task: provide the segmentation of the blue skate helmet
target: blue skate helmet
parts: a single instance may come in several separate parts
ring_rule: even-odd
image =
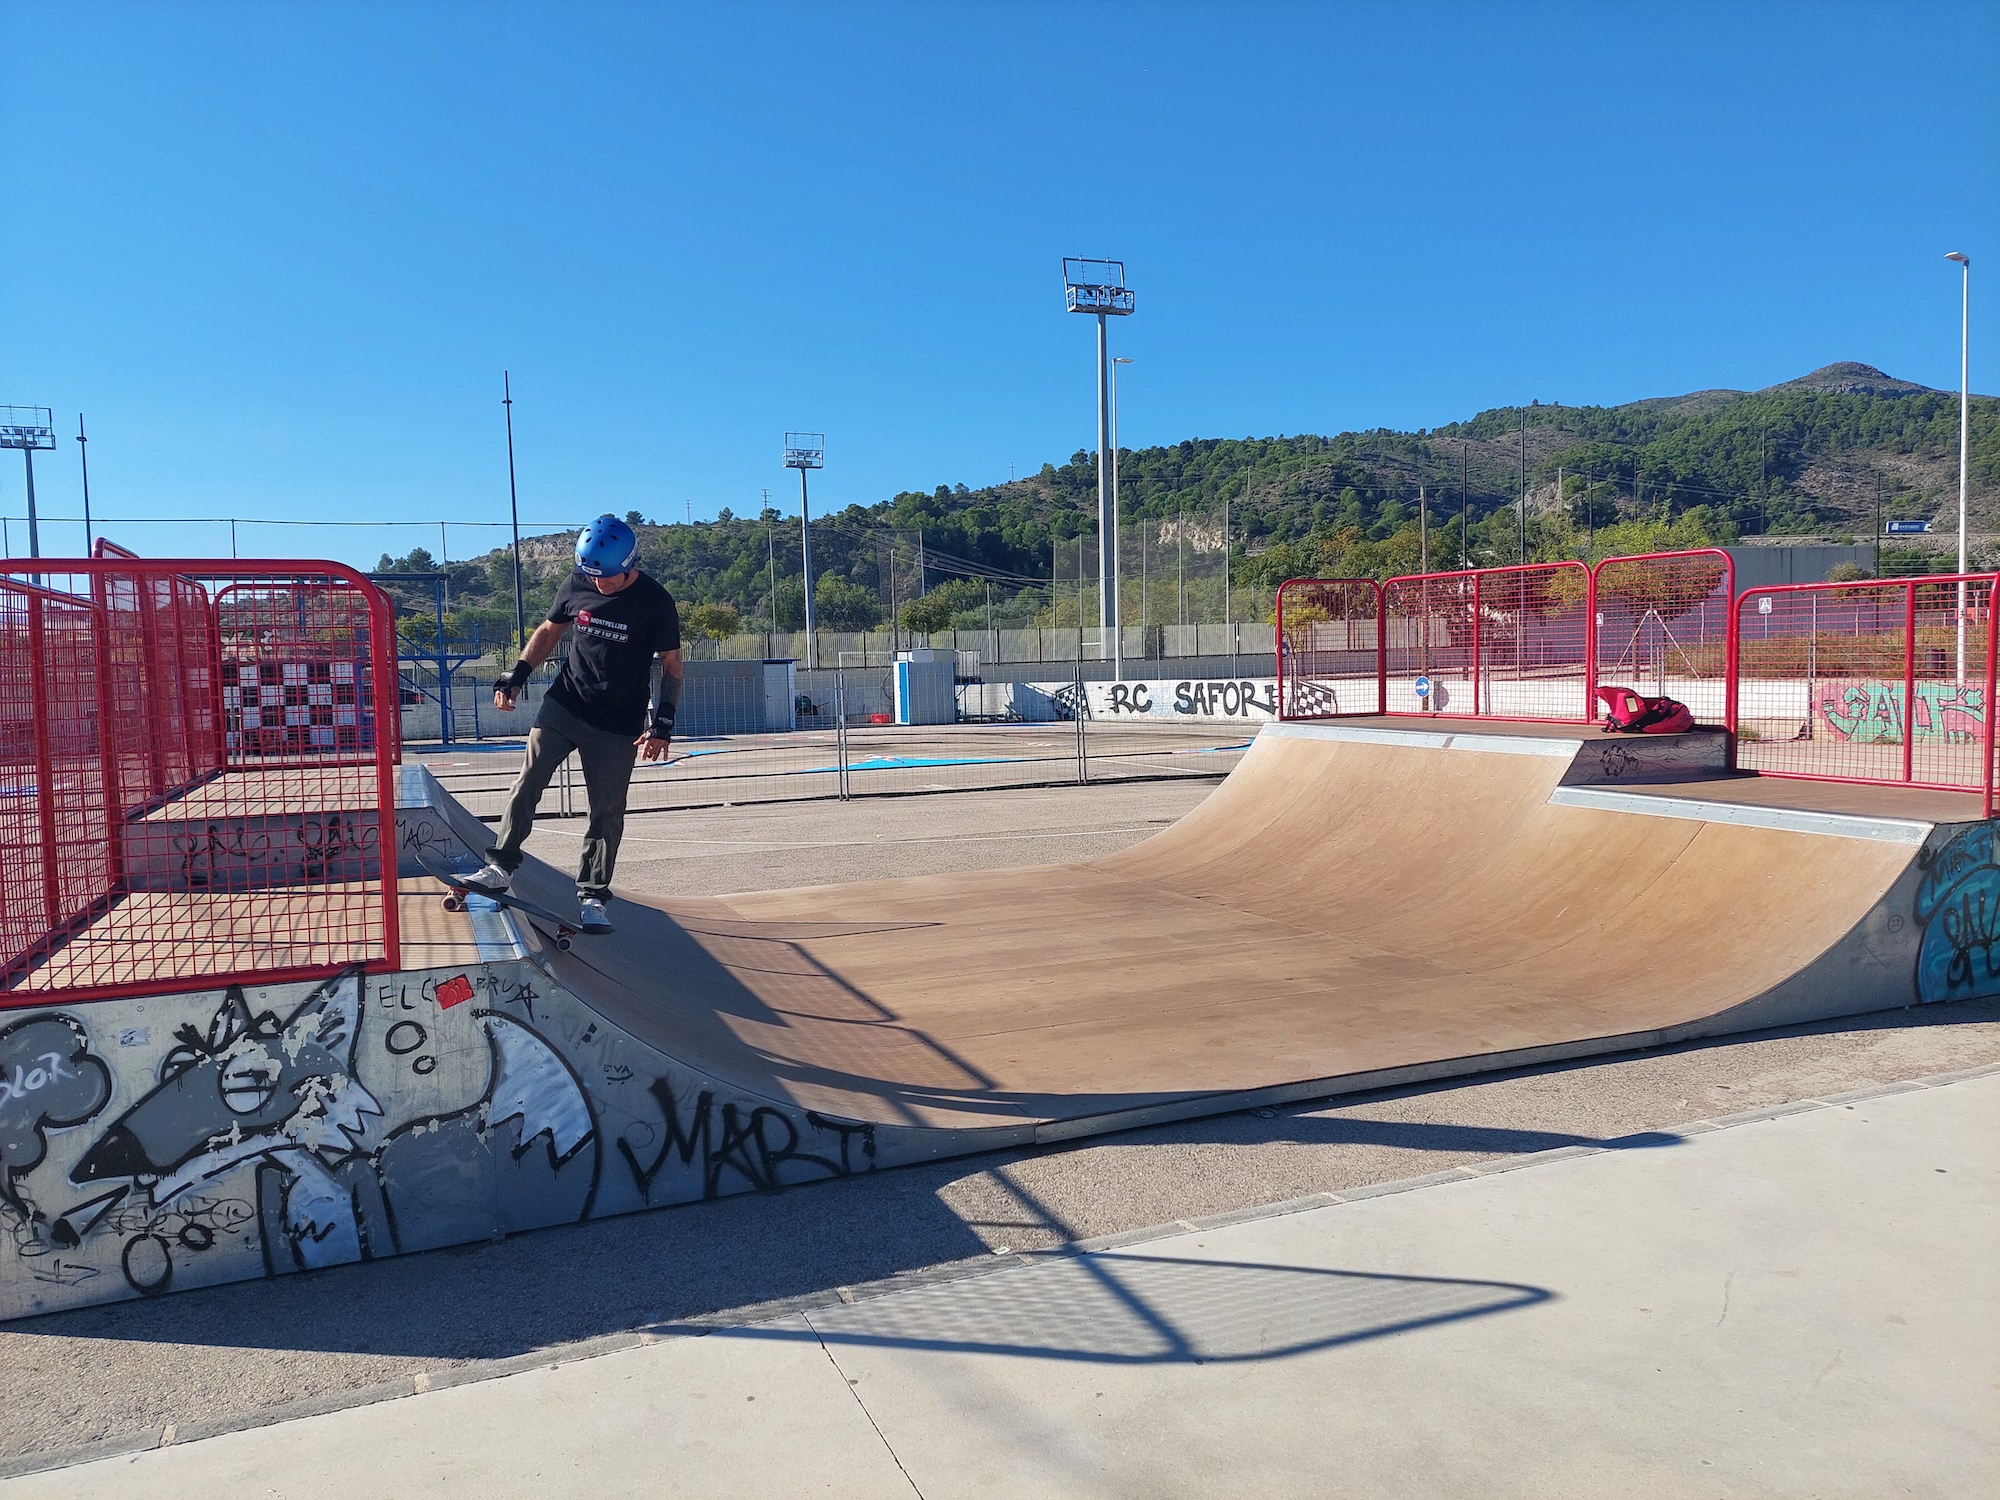
[[[592,578],[611,576],[628,572],[636,566],[639,547],[637,535],[626,523],[607,513],[595,519],[579,533],[575,547],[577,568]]]

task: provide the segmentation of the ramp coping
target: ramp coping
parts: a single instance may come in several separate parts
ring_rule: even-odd
[[[1320,723],[1274,722],[1261,726],[1260,735],[1392,745],[1572,759],[1586,737],[1580,732],[1573,737],[1534,737],[1392,729]]]
[[[1635,793],[1597,787],[1564,786],[1552,791],[1549,804],[1597,809],[1639,815],[1774,829],[1789,832],[1921,846],[1937,825],[1928,822],[1702,800],[1698,798]]]

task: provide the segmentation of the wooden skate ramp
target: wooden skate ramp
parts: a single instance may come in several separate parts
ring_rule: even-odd
[[[1931,822],[1767,815],[1738,790],[1715,821],[1701,811],[1700,784],[1649,788],[1668,816],[1552,801],[1585,749],[1584,732],[1414,734],[1284,725],[1267,729],[1230,778],[1187,819],[1128,851],[1090,863],[763,892],[705,901],[618,904],[619,933],[547,957],[566,988],[660,1051],[750,1092],[852,1120],[954,1128],[1037,1124],[1045,1137],[1106,1127],[1106,1117],[1167,1117],[1291,1087],[1300,1094],[1913,1003],[1914,934],[1893,918],[1892,889],[1912,881]],[[536,900],[564,900],[567,878],[531,861],[521,889]]]

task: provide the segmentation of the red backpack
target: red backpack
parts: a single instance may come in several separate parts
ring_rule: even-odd
[[[1685,705],[1670,697],[1645,697],[1628,688],[1614,686],[1597,688],[1596,693],[1604,702],[1606,710],[1604,733],[1623,733],[1669,734],[1687,732],[1695,727],[1693,716]]]

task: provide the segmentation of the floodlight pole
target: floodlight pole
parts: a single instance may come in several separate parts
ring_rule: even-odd
[[[1962,579],[1968,568],[1967,536],[1969,423],[1969,257],[1961,252],[1950,252],[1946,258],[1961,264],[1962,272],[1961,375],[1961,433],[1959,470],[1957,570]],[[1957,586],[1956,613],[1956,682],[1962,687],[1965,681],[1965,642],[1966,586],[1962,580]]]
[[[804,589],[804,623],[807,640],[807,669],[816,667],[816,641],[813,609],[809,530],[809,505],[807,471],[802,464],[798,469],[801,489],[802,547],[802,573]]]
[[[517,622],[516,653],[526,650],[525,619],[514,451],[511,423],[511,396],[510,373],[503,370],[503,406],[506,418],[506,432],[508,453],[514,582]]]
[[[26,478],[26,502],[29,533],[29,557],[40,558],[37,502],[33,470],[33,451],[52,451],[56,446],[56,438],[52,423],[52,412],[46,408],[8,406],[0,409],[0,448],[18,448],[23,452]]]
[[[1122,642],[1118,595],[1118,567],[1111,425],[1112,419],[1111,372],[1108,351],[1107,315],[1129,315],[1135,306],[1132,292],[1125,286],[1123,262],[1070,257],[1063,264],[1068,311],[1095,314],[1097,321],[1098,388],[1098,482],[1100,553],[1100,631],[1111,631],[1114,666],[1122,673]]]
[[[784,465],[799,470],[801,491],[801,547],[804,594],[804,620],[807,639],[807,666],[810,670],[818,665],[814,623],[809,531],[809,501],[807,483],[807,470],[823,467],[824,434],[792,432],[785,435]]]

